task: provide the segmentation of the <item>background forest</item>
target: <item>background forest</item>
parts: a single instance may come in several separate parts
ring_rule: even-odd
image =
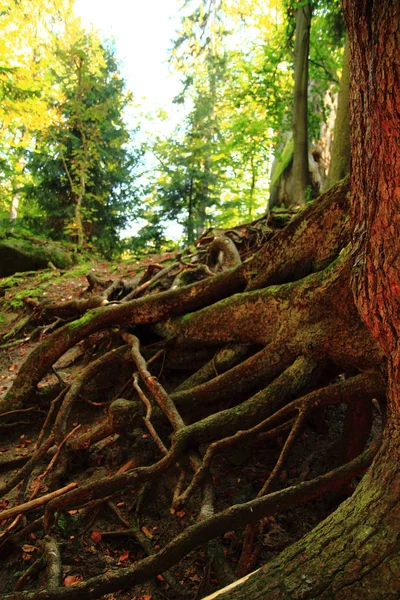
[[[167,135],[156,134],[158,123],[169,119],[165,109],[147,116],[145,105],[139,106],[125,86],[112,40],[102,40],[94,30],[86,31],[74,11],[74,0],[2,0],[1,5],[0,78],[0,117],[3,133],[0,145],[0,215],[2,231],[23,232],[69,242],[96,251],[106,257],[118,256],[123,251],[137,254],[194,242],[208,226],[229,227],[256,219],[269,209],[304,204],[348,171],[348,108],[336,140],[341,142],[339,171],[328,178],[338,91],[344,57],[345,30],[339,2],[318,1],[304,6],[290,0],[246,0],[182,1],[180,29],[171,43],[170,68],[179,74],[183,86],[174,101],[183,107],[185,118]],[[135,235],[128,238],[124,232],[133,224]]]

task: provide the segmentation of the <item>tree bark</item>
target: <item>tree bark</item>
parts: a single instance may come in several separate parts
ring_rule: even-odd
[[[306,200],[306,191],[310,182],[309,178],[308,159],[308,111],[307,107],[308,93],[308,61],[310,37],[311,15],[312,14],[310,1],[302,4],[296,10],[296,28],[294,57],[294,94],[293,117],[292,125],[294,145],[293,158],[293,175],[294,179],[293,190],[293,204],[304,204]]]

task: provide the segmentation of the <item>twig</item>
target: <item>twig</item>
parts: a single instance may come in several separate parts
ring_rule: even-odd
[[[24,572],[18,580],[14,588],[14,592],[21,590],[25,583],[30,579],[36,579],[38,575],[46,566],[46,562],[44,556],[42,555],[34,561],[32,565],[30,565],[28,569]]]
[[[166,447],[156,431],[152,423],[151,424],[152,407],[150,402],[144,393],[141,389],[138,383],[138,375],[136,372],[134,375],[134,380],[133,384],[139,396],[145,405],[147,410],[146,415],[143,419],[143,421],[154,441],[157,446],[163,455],[166,455],[168,451]]]
[[[78,486],[78,482],[72,482],[67,485],[59,489],[38,498],[0,512],[0,521],[8,519],[15,515],[24,514],[32,510],[34,510],[42,506],[52,500],[70,491]]]
[[[32,408],[23,409],[19,409],[5,412],[5,413],[0,414],[0,418],[4,418],[3,417],[17,414],[22,413],[35,412],[39,412],[39,410],[35,407],[30,407]]]

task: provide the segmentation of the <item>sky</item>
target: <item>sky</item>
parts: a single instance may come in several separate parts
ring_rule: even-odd
[[[93,25],[102,35],[114,37],[118,57],[121,61],[121,73],[126,81],[128,89],[132,91],[137,101],[146,98],[146,110],[152,110],[158,107],[170,107],[173,98],[179,90],[179,81],[177,77],[170,74],[167,62],[168,50],[179,26],[178,6],[182,4],[181,0],[75,0],[75,11],[82,19],[85,26]]]
[[[169,120],[162,125],[159,120],[154,126],[154,133],[169,134],[182,117],[177,106],[172,104],[173,97],[180,91],[179,78],[171,74],[167,63],[168,53],[180,21],[178,6],[182,4],[182,0],[75,0],[75,11],[82,19],[84,25],[90,27],[91,24],[103,36],[114,38],[117,56],[121,62],[120,71],[126,82],[127,88],[133,92],[136,101],[140,103],[144,112],[150,113],[158,108],[168,109]],[[172,223],[167,227],[167,236],[178,240],[182,234],[182,227]],[[132,224],[121,233],[122,237],[134,235],[141,224]],[[151,122],[146,122],[145,129],[152,128]],[[130,115],[126,114],[128,125],[130,121]]]

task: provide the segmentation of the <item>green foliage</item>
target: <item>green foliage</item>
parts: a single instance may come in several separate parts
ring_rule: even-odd
[[[293,54],[296,2],[292,0],[273,1],[261,0],[215,0],[211,2],[192,0],[184,3],[181,29],[172,52],[171,63],[182,76],[182,91],[176,100],[190,107],[186,120],[173,133],[169,139],[158,139],[152,148],[157,160],[157,169],[148,193],[153,205],[157,199],[163,219],[173,219],[184,226],[186,241],[192,242],[208,225],[230,226],[240,221],[251,220],[266,208],[269,195],[271,165],[278,155],[277,148],[284,148],[279,164],[283,168],[273,171],[271,186],[275,183],[291,159],[293,149],[283,143],[291,129],[293,97]],[[340,76],[344,28],[339,3],[313,2],[310,57],[309,140],[319,140],[321,133],[321,124],[327,119],[326,94],[334,91]]]
[[[132,201],[133,173],[138,155],[128,148],[130,134],[123,120],[123,110],[130,101],[130,95],[125,93],[112,46],[102,45],[93,36],[83,35],[68,50],[59,50],[59,68],[53,75],[63,93],[63,101],[56,104],[55,108],[59,115],[57,123],[39,136],[36,147],[29,160],[28,165],[34,176],[33,185],[29,188],[28,197],[37,202],[44,214],[49,215],[52,233],[57,239],[67,237],[91,244],[104,255],[111,256],[118,247],[118,231],[127,222],[127,211]]]
[[[28,231],[56,239],[68,239],[94,248],[107,256],[118,252],[119,230],[126,223],[131,205],[135,198],[134,171],[140,153],[133,148],[133,132],[129,131],[124,120],[124,111],[131,101],[131,96],[125,89],[112,43],[103,42],[93,33],[85,33],[73,13],[73,0],[10,0],[5,2],[0,25],[3,34],[0,43],[0,118],[3,134],[0,143],[0,220],[13,219],[12,230]]]

